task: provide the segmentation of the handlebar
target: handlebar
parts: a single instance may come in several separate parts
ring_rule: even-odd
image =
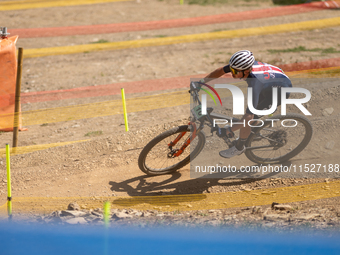
[[[193,98],[194,102],[199,104],[200,106],[201,104],[201,103],[199,99],[199,95],[198,92],[200,91],[201,87],[200,83],[198,82],[191,82],[190,85],[190,90],[189,92]]]

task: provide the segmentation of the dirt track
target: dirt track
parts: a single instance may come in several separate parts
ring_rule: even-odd
[[[178,194],[233,191],[248,188],[262,188],[324,181],[317,179],[301,179],[296,183],[288,181],[282,184],[272,180],[251,181],[247,180],[200,180],[190,179],[188,166],[173,176],[150,177],[146,178],[138,168],[136,160],[142,147],[158,133],[172,126],[186,123],[189,112],[188,105],[129,114],[130,133],[125,133],[123,115],[117,115],[32,126],[26,127],[30,130],[19,133],[19,146],[23,146],[92,139],[88,141],[12,157],[13,197],[46,196],[54,197],[71,196],[108,196],[145,195],[153,193]],[[23,92],[54,90],[160,78],[173,77],[207,73],[226,63],[233,52],[243,48],[251,49],[259,60],[276,65],[330,58],[340,57],[340,48],[338,42],[339,27],[299,32],[183,44],[124,50],[111,52],[99,52],[28,59],[24,61],[22,88]],[[132,2],[101,4],[89,6],[64,7],[3,12],[3,20],[12,20],[5,26],[16,28],[69,26],[126,22],[178,18],[264,8],[273,5],[268,1],[240,2],[236,5],[212,6],[179,5],[174,1],[162,2],[150,0],[138,3]],[[293,162],[297,164],[309,163],[338,164],[339,146],[339,133],[336,129],[339,125],[339,89],[338,80],[339,74],[335,74],[335,78],[292,78],[294,86],[308,88],[312,93],[312,99],[307,108],[314,114],[310,119],[313,123],[315,133],[309,146]],[[206,32],[222,29],[230,29],[261,26],[340,16],[338,10],[324,10],[311,13],[297,14],[280,17],[184,28],[98,35],[71,36],[52,38],[19,39],[17,47],[33,48],[59,46],[95,42],[101,39],[113,41]],[[74,99],[26,104],[22,105],[22,111],[57,107],[119,99],[120,95],[103,97]],[[308,49],[319,48],[336,48],[332,53],[311,52],[267,53],[271,49],[285,49],[304,46]],[[128,98],[173,91],[169,83],[169,89],[164,91],[128,94]],[[233,164],[253,164],[243,155],[229,162]],[[4,181],[0,185],[0,205],[5,202],[6,185]],[[11,143],[12,133],[0,133],[2,144]],[[0,181],[5,179],[5,163],[3,157],[0,161]],[[335,111],[329,116],[324,116],[323,109],[332,107]],[[84,136],[94,131],[102,131],[99,137]]]

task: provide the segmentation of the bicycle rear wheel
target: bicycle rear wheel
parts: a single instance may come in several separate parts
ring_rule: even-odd
[[[203,148],[206,140],[205,136],[203,132],[199,132],[190,144],[183,152],[182,154],[176,157],[173,156],[173,153],[179,149],[189,138],[191,134],[188,124],[183,126],[176,127],[166,131],[156,137],[148,143],[140,153],[138,161],[139,167],[142,171],[148,175],[159,175],[171,173],[181,168],[189,163],[191,159],[195,158],[199,154]],[[173,142],[176,138],[181,132],[186,132],[184,136],[179,140],[175,146],[169,146],[170,142]]]
[[[247,158],[256,163],[264,164],[275,163],[281,163],[286,161],[300,153],[308,144],[310,141],[312,136],[313,130],[311,123],[306,117],[298,114],[290,114],[286,115],[278,115],[267,119],[273,121],[265,121],[265,124],[261,127],[253,128],[251,133],[245,145],[247,148],[245,154]]]

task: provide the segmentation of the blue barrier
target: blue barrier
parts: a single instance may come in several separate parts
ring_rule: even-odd
[[[7,255],[18,254],[31,255],[47,254],[52,255],[77,254],[87,255],[112,254],[155,254],[159,255],[200,254],[271,254],[279,255],[306,254],[310,255],[315,254],[340,254],[339,233],[323,235],[319,233],[310,234],[307,229],[305,233],[294,234],[273,232],[271,231],[259,232],[247,230],[200,228],[183,229],[179,228],[122,228],[124,227],[106,229],[102,226],[94,227],[86,226],[34,225],[11,223],[0,223],[0,255]]]

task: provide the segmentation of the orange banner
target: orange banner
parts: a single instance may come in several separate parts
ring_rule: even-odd
[[[15,99],[16,82],[17,68],[16,47],[15,45],[19,36],[14,36],[9,38],[0,38],[0,131],[13,131],[14,123]],[[21,129],[21,116],[19,116],[19,129]]]

